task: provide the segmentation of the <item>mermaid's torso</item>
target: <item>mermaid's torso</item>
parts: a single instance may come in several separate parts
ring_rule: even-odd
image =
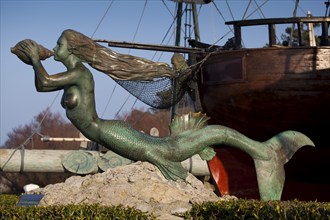
[[[67,88],[65,88],[64,93],[62,97],[61,104],[63,108],[67,110],[71,110],[78,106],[78,105],[80,101],[80,93],[77,87],[75,86],[71,86]]]

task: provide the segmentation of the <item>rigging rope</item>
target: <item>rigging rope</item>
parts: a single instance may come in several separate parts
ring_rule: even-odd
[[[129,93],[126,99],[123,104],[120,108],[116,113],[114,117],[117,118],[119,114],[129,99],[131,95],[130,93]]]
[[[135,98],[135,100],[131,108],[132,110],[136,104],[138,100],[138,98]],[[128,114],[127,114],[124,120],[125,122],[127,120],[128,116]]]
[[[209,49],[213,46],[214,46],[226,36],[230,33],[233,33],[234,34],[233,28],[231,28],[231,27],[227,25],[227,26],[229,30],[227,33],[214,42],[208,49]],[[213,4],[216,10],[223,20],[225,23],[226,21],[226,19],[225,18],[216,4],[215,1],[212,1]]]
[[[16,150],[14,152],[19,148],[20,148],[24,147],[23,148],[30,142],[32,137],[36,134],[41,135],[39,132],[39,131],[41,127],[41,126],[46,118],[50,112],[48,111],[46,111],[44,115],[43,116],[43,117],[38,124],[37,127],[25,141],[17,147],[16,146]],[[60,92],[59,90],[53,99],[51,103],[47,108],[51,109],[51,108],[55,102],[55,101],[57,98]]]
[[[298,4],[298,6],[296,7],[300,8],[298,9],[302,11],[301,12],[305,15],[307,15],[309,13],[307,12]],[[296,0],[291,0],[294,1]]]
[[[38,130],[40,128],[43,122],[50,112],[48,111],[46,111],[46,112],[39,124],[37,128]],[[60,93],[60,91],[58,91],[51,103],[48,108],[50,109],[53,105],[55,102],[55,101]]]
[[[246,9],[241,19],[244,20],[247,12],[248,12],[248,10],[252,2],[252,0],[250,0],[247,7],[246,8]]]
[[[256,0],[254,0],[254,4],[258,7],[256,9],[258,10],[261,15],[262,18],[266,18],[266,17],[261,9],[261,8],[258,4]],[[277,41],[279,42],[280,40],[278,36],[275,36]]]
[[[6,166],[13,157],[15,153],[19,150],[20,150],[21,157],[21,161],[20,172],[22,172],[24,171],[24,167],[25,151],[25,147],[31,140],[33,143],[33,136],[36,134],[42,137],[45,137],[45,135],[39,134],[41,133],[34,131],[24,142],[14,149],[14,150],[6,161],[6,163],[5,161],[1,167],[0,165],[0,172],[3,172]]]
[[[261,10],[261,7],[266,4],[269,0],[265,0],[260,6],[257,4],[257,8],[247,16],[246,15],[249,7],[252,2],[252,0],[250,0],[250,1],[243,15],[242,19],[244,20],[248,18],[253,15],[256,11]],[[221,37],[215,42],[210,46],[210,48],[215,45],[227,35],[231,32],[232,33],[234,33],[233,28],[229,27],[231,26],[226,26],[230,29],[229,30],[225,35]],[[226,23],[226,19],[225,18],[219,9],[215,2],[216,1],[212,1],[213,4],[219,14]],[[227,5],[231,13],[231,11],[230,6],[226,0]],[[234,20],[233,16],[232,14],[232,17]],[[244,46],[244,42],[242,42],[243,44]]]
[[[134,42],[140,27],[142,19],[144,15],[148,0],[145,0],[144,6],[142,12],[136,29],[132,41]],[[115,85],[113,89],[105,107],[101,116],[102,117],[103,117],[110,103],[114,93],[117,87],[117,83],[115,83]],[[112,5],[114,1],[114,0],[113,0],[109,5],[106,11],[101,19],[92,35],[92,38],[101,24],[105,17]],[[119,109],[114,116],[115,117],[117,117],[119,113],[124,107],[131,95],[132,94],[129,94],[125,101]],[[135,101],[132,107],[133,108],[136,103],[136,101]],[[130,50],[131,51],[129,48],[128,54],[130,54]]]
[[[215,2],[216,1],[212,1],[213,4],[220,16],[222,17],[223,21],[227,22],[226,21],[226,19],[225,18],[219,9]]]
[[[232,20],[236,20],[235,19],[232,12],[231,7],[229,5],[228,0],[226,0],[226,2],[227,6],[232,18]]]
[[[139,20],[138,23],[138,24],[133,37],[132,42],[134,42],[137,34],[139,30],[143,16],[144,16],[145,11],[148,1],[149,0],[145,0],[144,6]],[[130,51],[132,50],[129,50],[128,54],[130,54]]]
[[[114,0],[112,0],[109,5],[107,9],[99,22],[92,35],[91,34],[91,38],[93,37],[103,21],[109,11],[112,6],[112,5],[114,2]],[[117,86],[117,84],[116,82],[112,90],[111,94],[103,111],[101,115],[101,117],[103,117],[108,107],[113,96]],[[122,105],[122,107],[120,109],[124,107]]]
[[[108,104],[109,105],[115,91],[117,86],[117,83],[115,83],[115,85],[109,98],[103,112],[101,116],[102,117],[103,117],[105,113],[107,108],[108,108]]]
[[[134,42],[139,29],[141,24],[142,19],[144,15],[145,11],[148,1],[149,0],[145,0],[145,2],[144,7],[139,20],[138,25],[136,29],[135,33],[133,37],[133,40],[132,41]],[[122,106],[115,116],[117,117],[117,116],[126,103],[129,97],[128,97],[125,102],[124,102]],[[133,109],[137,101],[137,97],[131,108],[132,109]],[[129,55],[130,51],[130,49],[128,53]],[[126,122],[126,119],[125,120]]]
[[[99,27],[103,21],[108,12],[112,5],[114,1],[115,0],[112,0],[109,5],[106,11],[102,17],[100,21],[92,34],[91,37],[92,38],[95,34]]]
[[[264,6],[269,0],[265,0],[262,4],[258,6],[255,10],[248,15],[245,19],[247,19],[253,15],[256,11],[260,10],[260,8]]]
[[[171,15],[173,19],[173,20],[165,35],[162,40],[160,44],[161,45],[163,44],[170,31],[175,23],[175,19],[176,20],[174,15],[170,10],[167,5],[164,1],[165,0],[162,0],[163,3],[168,11]],[[154,60],[155,58],[155,57],[159,51],[155,51],[154,55],[152,56],[151,60]],[[166,43],[169,44],[169,42],[172,38],[174,34],[172,31],[171,37],[170,35],[168,42]],[[162,51],[157,61],[159,62],[161,57],[163,53]]]
[[[256,1],[257,0],[254,0],[254,4],[258,7],[256,8],[261,15],[262,18],[266,18],[266,16],[264,14]]]

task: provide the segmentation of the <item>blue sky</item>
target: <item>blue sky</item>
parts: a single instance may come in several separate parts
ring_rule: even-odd
[[[1,6],[1,64],[0,125],[0,146],[6,141],[7,135],[13,128],[30,123],[32,118],[49,106],[52,112],[60,112],[64,117],[64,111],[59,104],[62,92],[38,93],[34,87],[34,77],[32,68],[19,60],[10,50],[18,41],[29,38],[50,49],[54,47],[58,38],[63,30],[71,28],[97,39],[103,39],[160,44],[166,33],[172,24],[175,5],[172,1],[151,0],[147,1],[146,7],[138,31],[136,31],[146,0],[118,0],[113,2],[109,0],[85,0],[81,1],[75,0],[58,1],[54,0],[34,1],[24,0],[20,1],[12,0],[0,0]],[[213,43],[226,34],[230,30],[224,25],[224,21],[238,20],[242,18],[248,4],[249,0],[214,0],[221,13],[222,18],[212,3],[204,6],[200,12],[201,40],[208,43]],[[117,86],[108,106],[106,107],[109,99],[114,88],[115,84],[108,76],[93,70],[96,83],[96,95],[97,111],[101,117],[111,119],[123,107],[122,113],[129,111],[135,101],[135,97],[130,97],[127,103],[123,106],[128,95],[126,91]],[[263,13],[267,18],[278,17],[288,17],[292,16],[295,0],[270,0],[261,8]],[[250,30],[243,29],[244,42],[246,47],[256,47],[265,45],[267,38],[265,26]],[[297,16],[305,16],[308,10],[315,16],[325,16],[325,0],[300,0],[300,5]],[[65,70],[64,66],[50,58],[43,62],[50,75]],[[153,58],[154,52],[113,48],[113,50],[143,57],[149,59]],[[169,62],[171,54],[157,54],[155,61]],[[229,34],[219,42],[220,46],[233,35]],[[162,44],[173,44],[174,39],[169,37]],[[247,15],[251,14],[256,6],[254,2],[249,9]],[[261,18],[262,14],[258,12],[248,18]],[[256,0],[257,5],[262,5],[265,0]],[[141,102],[137,102],[136,107],[144,106]],[[174,32],[172,27],[170,33]]]

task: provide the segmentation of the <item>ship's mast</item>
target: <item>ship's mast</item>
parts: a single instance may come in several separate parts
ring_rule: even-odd
[[[196,41],[200,41],[199,23],[198,20],[197,8],[196,5],[199,4],[207,4],[213,1],[211,0],[173,0],[173,1],[178,3],[176,16],[177,22],[176,33],[175,46],[180,46],[181,33],[182,23],[183,7],[183,3],[185,3],[186,7],[186,13],[188,13],[188,11],[192,14],[193,18],[193,26],[194,30],[195,38]],[[184,25],[188,26],[191,24],[186,24]],[[185,40],[186,38],[191,36],[189,36],[185,36]],[[188,9],[188,6],[190,6],[190,9]]]
[[[199,27],[198,16],[197,12],[196,3],[192,3],[192,11],[193,17],[194,27],[195,39],[196,41],[200,41],[200,36]]]
[[[178,5],[176,17],[177,20],[176,33],[175,46],[180,46],[181,32],[182,16],[182,4],[184,3],[180,2],[179,1]]]
[[[211,0],[172,0],[176,2],[177,2],[176,22],[177,26],[176,27],[176,31],[175,46],[180,46],[181,42],[181,38],[183,7],[183,3],[185,3],[185,8],[184,13],[186,13],[185,27],[184,46],[186,46],[186,40],[191,38],[191,26],[194,26],[193,27],[195,40],[200,42],[200,37],[199,26],[197,9],[196,5],[199,4],[211,3]],[[175,117],[176,111],[176,105],[171,106],[171,120]],[[192,54],[189,54],[188,60],[189,64],[193,64],[195,59],[194,59]],[[177,86],[175,81],[174,79],[173,84],[174,91],[176,91],[176,86]],[[192,15],[193,24],[191,25],[191,17]],[[200,110],[200,105],[197,105],[196,107]],[[173,100],[176,100],[176,97],[173,97]],[[189,30],[186,30],[188,26]],[[173,96],[175,96],[175,93],[173,93]]]
[[[292,46],[293,40],[293,34],[295,25],[293,22],[290,34],[290,37],[289,46]],[[293,13],[293,17],[296,17],[298,5],[299,5],[299,0],[296,0],[295,3],[295,7]],[[300,27],[296,27],[299,29],[300,29]]]
[[[330,0],[326,1],[323,3],[327,6],[326,7],[325,17],[329,16],[330,18],[330,12],[329,8],[330,4]]]

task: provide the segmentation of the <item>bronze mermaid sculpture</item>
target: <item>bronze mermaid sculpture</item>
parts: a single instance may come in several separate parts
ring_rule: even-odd
[[[148,80],[157,75],[177,77],[176,72],[165,63],[157,63],[141,58],[117,53],[96,43],[91,39],[76,31],[69,29],[64,31],[58,40],[54,52],[54,59],[63,63],[67,69],[65,72],[49,75],[41,63],[37,43],[31,40],[24,40],[17,45],[29,59],[27,63],[32,65],[35,73],[35,87],[38,92],[46,92],[64,90],[61,104],[66,111],[66,117],[82,132],[85,137],[102,145],[122,156],[135,161],[147,161],[157,166],[167,180],[185,180],[188,172],[182,167],[181,162],[196,154],[200,155],[203,160],[211,160],[216,154],[211,146],[222,144],[237,148],[247,153],[253,158],[256,169],[260,195],[262,200],[279,200],[283,189],[285,176],[284,165],[300,147],[307,145],[314,146],[313,142],[304,134],[294,131],[285,131],[264,142],[255,141],[232,129],[219,125],[205,125],[206,117],[202,115],[189,114],[192,126],[187,130],[182,128],[181,123],[186,119],[176,118],[171,125],[171,136],[163,138],[150,136],[133,129],[128,123],[118,120],[106,120],[99,118],[95,108],[94,85],[93,76],[89,69],[84,66],[83,62],[87,63],[94,68],[107,74],[116,79],[142,80]],[[142,71],[147,74],[138,74]]]

